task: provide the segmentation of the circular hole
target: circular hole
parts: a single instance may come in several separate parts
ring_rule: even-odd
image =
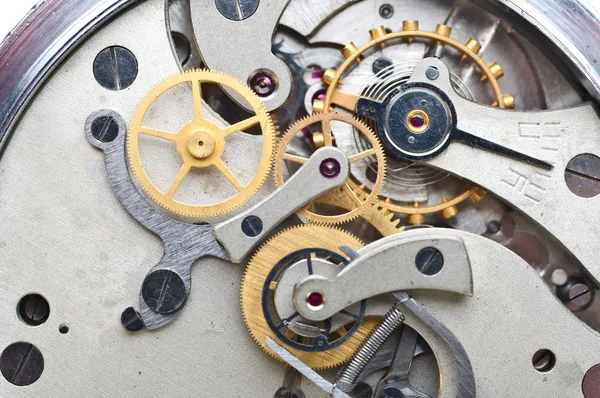
[[[38,326],[46,322],[49,316],[50,312],[49,304],[45,298],[38,294],[28,294],[19,301],[17,308],[17,312],[20,320],[27,325],[32,326]]]
[[[554,367],[556,363],[556,359],[555,354],[551,351],[547,349],[539,349],[534,355],[532,359],[532,364],[535,369],[539,372],[544,373],[551,371]]]
[[[201,146],[205,145],[204,144],[204,142],[202,141],[198,141],[198,145]]]
[[[276,75],[272,72],[268,70],[259,70],[252,74],[249,80],[249,85],[254,92],[261,98],[265,98],[269,97],[274,94],[277,90],[278,86],[278,81]]]
[[[394,8],[389,4],[385,4],[381,6],[379,10],[379,13],[382,18],[388,19],[392,17],[394,13]]]
[[[441,252],[433,247],[428,247],[419,251],[415,259],[415,263],[418,270],[423,274],[429,276],[433,276],[439,273],[442,269],[444,264],[444,260]]]
[[[591,198],[600,194],[600,158],[591,154],[583,154],[575,157],[569,162],[565,170],[564,178],[567,185],[572,193],[579,197],[586,198]]]
[[[59,327],[59,331],[61,334],[65,334],[69,333],[69,326],[65,324],[61,324]]]
[[[42,374],[44,369],[44,360],[42,355],[38,348],[32,344],[25,342],[17,342],[7,347],[0,356],[0,371],[6,380],[12,384],[18,386],[28,386],[36,382]]]

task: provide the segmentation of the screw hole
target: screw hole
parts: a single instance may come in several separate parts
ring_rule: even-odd
[[[379,12],[380,16],[385,19],[388,19],[392,17],[394,13],[394,8],[389,4],[385,4],[380,7]]]
[[[204,144],[204,142],[202,141],[198,141],[198,145],[201,146],[205,145]]]
[[[20,320],[25,324],[29,326],[39,326],[46,322],[50,313],[50,309],[48,301],[45,298],[38,294],[28,294],[19,301],[17,308],[17,313]]]
[[[555,354],[551,351],[547,349],[540,349],[533,355],[532,362],[533,367],[540,373],[545,373],[549,372],[553,369],[556,364],[556,358]]]
[[[69,326],[65,324],[61,324],[59,327],[59,331],[61,334],[65,334],[69,333]]]

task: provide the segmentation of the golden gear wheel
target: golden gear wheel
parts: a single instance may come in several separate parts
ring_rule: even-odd
[[[318,248],[326,249],[345,256],[338,247],[343,244],[357,250],[363,247],[363,243],[357,238],[345,231],[334,227],[320,225],[308,224],[285,230],[273,236],[258,249],[249,263],[241,283],[241,308],[244,321],[252,337],[261,348],[271,356],[281,361],[280,357],[274,353],[266,346],[265,341],[267,336],[273,339],[309,366],[316,370],[336,367],[350,360],[362,343],[369,335],[379,322],[378,318],[365,318],[352,336],[342,344],[330,350],[318,352],[303,351],[289,346],[274,334],[268,324],[261,306],[263,288],[274,265],[284,257],[296,251],[315,247],[315,242],[318,242]]]
[[[350,43],[341,50],[346,59],[337,70],[331,68],[325,71],[322,81],[329,86],[323,100],[317,100],[313,105],[314,112],[321,112],[325,110],[333,111],[333,104],[353,112],[359,95],[344,92],[337,87],[343,84],[341,78],[354,63],[361,61],[361,56],[367,51],[375,47],[384,48],[388,41],[404,39],[410,43],[416,38],[422,38],[431,40],[439,44],[444,44],[454,48],[462,53],[462,60],[470,59],[482,72],[482,81],[487,81],[493,92],[496,101],[491,105],[503,108],[514,108],[514,97],[510,94],[503,94],[498,81],[504,74],[501,67],[498,63],[487,65],[478,54],[482,47],[475,39],[470,38],[464,45],[450,37],[452,29],[446,25],[438,24],[434,32],[420,31],[418,21],[403,21],[403,31],[388,33],[384,26],[380,26],[369,31],[372,40],[359,48],[354,43]],[[454,217],[458,212],[456,205],[469,198],[476,202],[482,199],[486,192],[481,189],[469,186],[464,192],[449,199],[443,197],[440,204],[422,207],[416,202],[412,208],[395,204],[389,200],[380,200],[380,206],[392,212],[409,215],[408,224],[418,225],[424,223],[424,215],[440,212],[443,218],[448,219]]]
[[[299,164],[304,164],[308,158],[287,153],[286,149],[294,137],[304,129],[320,122],[321,128],[322,146],[333,146],[334,136],[331,130],[331,121],[339,121],[351,125],[361,134],[370,145],[370,149],[348,156],[350,164],[372,157],[376,158],[377,170],[377,179],[374,183],[371,192],[357,195],[350,185],[350,179],[340,188],[332,191],[300,210],[298,214],[310,221],[325,224],[339,224],[353,219],[368,212],[377,200],[384,181],[386,167],[384,150],[379,140],[369,127],[359,120],[349,115],[334,113],[322,113],[312,115],[298,121],[290,127],[280,140],[275,159],[274,172],[275,182],[278,187],[284,185],[283,168],[283,162],[287,161]],[[328,203],[335,204],[341,201],[346,203],[349,199],[354,205],[343,208],[348,211],[342,214],[330,215],[320,214],[315,211],[315,203]]]
[[[204,70],[191,70],[170,77],[152,89],[141,102],[133,116],[127,139],[127,152],[130,166],[142,189],[158,204],[169,211],[187,217],[195,218],[210,217],[226,213],[240,206],[253,196],[263,184],[270,172],[276,139],[276,132],[270,116],[261,100],[250,88],[231,76],[219,72]],[[194,118],[183,126],[178,132],[172,132],[154,129],[143,125],[144,119],[153,103],[165,92],[178,85],[191,83]],[[144,134],[175,142],[178,153],[183,163],[172,184],[167,192],[163,192],[151,181],[142,164],[139,149],[139,137]],[[174,196],[184,179],[192,169],[203,169],[213,166],[222,173],[237,191],[235,195],[221,202],[205,205],[194,205],[177,201]],[[222,158],[226,145],[226,137],[243,130],[260,124],[263,140],[261,159],[254,175],[247,185],[243,185],[229,168]],[[249,105],[255,115],[249,118],[222,129],[202,116],[202,83],[219,84],[230,88],[240,95]]]

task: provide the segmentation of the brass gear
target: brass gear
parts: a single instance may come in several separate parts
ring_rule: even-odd
[[[270,116],[261,100],[251,89],[233,77],[218,72],[205,70],[191,70],[170,77],[153,88],[141,102],[133,116],[127,139],[127,152],[130,166],[142,189],[158,204],[169,211],[187,217],[195,218],[210,217],[226,213],[240,206],[253,196],[263,184],[270,172],[276,137],[276,132]],[[194,108],[194,118],[183,126],[178,132],[170,132],[144,127],[143,121],[152,104],[165,92],[179,84],[192,83],[192,100]],[[175,142],[180,157],[183,163],[168,192],[163,192],[155,186],[148,176],[142,164],[139,149],[139,134],[144,134]],[[173,196],[189,172],[194,168],[205,168],[215,166],[237,190],[237,194],[221,202],[205,205],[192,205],[175,200]],[[263,135],[262,156],[256,171],[250,182],[244,186],[227,166],[221,158],[225,149],[227,136],[246,129],[259,124]],[[230,88],[240,95],[249,105],[255,115],[249,118],[222,129],[202,116],[201,83],[219,84]]]
[[[496,101],[491,105],[503,108],[514,108],[514,97],[510,94],[503,94],[498,81],[504,74],[498,63],[487,65],[478,54],[481,49],[481,45],[471,37],[464,45],[450,37],[452,29],[446,25],[438,24],[434,32],[420,31],[418,21],[403,21],[403,31],[388,33],[383,25],[369,31],[372,40],[359,48],[354,43],[350,43],[342,49],[342,54],[347,58],[337,70],[330,68],[326,70],[323,76],[323,81],[328,87],[325,96],[322,100],[316,100],[313,106],[314,112],[332,111],[334,104],[353,112],[358,96],[339,90],[338,86],[342,84],[342,76],[354,62],[360,62],[362,54],[374,47],[385,47],[386,43],[391,40],[405,39],[410,43],[416,38],[422,38],[431,40],[439,44],[449,45],[462,53],[462,61],[469,59],[477,65],[483,74],[481,81],[487,81],[493,91]],[[417,203],[410,207],[395,204],[388,200],[380,200],[380,206],[392,212],[409,215],[408,223],[414,225],[424,224],[424,215],[441,212],[443,219],[450,219],[458,213],[457,205],[470,197],[475,203],[483,198],[485,191],[477,187],[468,186],[465,191],[449,199],[443,197],[442,202],[436,205],[422,207]]]
[[[379,322],[377,318],[365,318],[352,335],[340,345],[329,350],[311,352],[292,347],[277,337],[269,326],[261,305],[264,286],[275,264],[288,255],[297,251],[304,249],[314,248],[317,241],[318,248],[328,250],[345,256],[338,247],[343,244],[357,250],[364,245],[359,239],[341,229],[329,226],[308,224],[285,230],[273,236],[257,250],[247,267],[241,283],[241,291],[240,300],[243,319],[251,335],[258,345],[273,358],[282,360],[266,346],[264,339],[268,336],[287,349],[310,367],[317,370],[336,367],[348,361]]]
[[[280,139],[275,159],[274,172],[275,182],[278,187],[284,185],[283,168],[283,161],[289,161],[295,163],[302,164],[306,162],[308,158],[286,153],[286,149],[294,137],[304,129],[314,124],[321,123],[320,137],[322,137],[322,146],[333,146],[334,138],[331,129],[331,121],[338,121],[348,124],[355,128],[366,140],[370,144],[371,148],[357,154],[350,155],[349,159],[351,164],[365,159],[369,157],[375,157],[377,166],[377,178],[370,193],[363,192],[360,196],[355,193],[350,184],[350,179],[340,188],[332,191],[300,210],[298,214],[310,221],[325,224],[339,224],[353,219],[369,212],[371,207],[376,203],[385,177],[385,156],[383,148],[379,140],[369,127],[359,120],[349,115],[334,113],[318,113],[295,122]],[[327,203],[336,204],[342,201],[346,203],[348,199],[354,203],[352,207],[348,206],[344,208],[347,212],[335,215],[318,214],[315,210],[315,203]]]

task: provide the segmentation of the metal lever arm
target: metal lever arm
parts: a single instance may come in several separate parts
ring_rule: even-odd
[[[370,244],[359,251],[359,257],[354,260],[335,277],[331,279],[316,275],[308,276],[296,286],[294,293],[294,303],[297,311],[305,318],[316,321],[327,319],[336,313],[353,304],[367,298],[390,292],[421,289],[447,291],[472,296],[472,282],[471,267],[467,251],[461,238],[437,235],[434,231],[430,236],[416,236],[404,233],[390,236]],[[435,249],[442,255],[443,267],[436,275],[427,275],[418,270],[416,263],[417,255],[425,248]],[[314,292],[322,294],[324,298],[322,306],[312,307],[306,300]]]
[[[334,147],[327,147],[317,150],[301,168],[278,190],[251,209],[215,227],[213,234],[228,252],[232,262],[237,263],[241,261],[263,237],[284,219],[313,200],[333,189],[342,186],[349,176],[350,165],[347,157],[342,151]]]

